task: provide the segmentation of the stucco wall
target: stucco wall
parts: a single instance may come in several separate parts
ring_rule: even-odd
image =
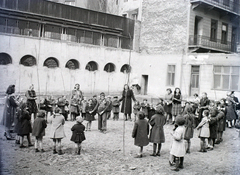
[[[187,41],[187,31],[188,7],[189,3],[188,1],[178,0],[171,1],[169,0],[144,0],[142,6],[142,18],[141,39],[140,50],[149,53],[156,53],[160,54],[165,53],[174,54],[178,53],[181,54],[186,45]]]

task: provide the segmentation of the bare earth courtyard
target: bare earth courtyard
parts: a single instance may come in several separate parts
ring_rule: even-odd
[[[82,145],[82,151],[81,155],[74,155],[74,143],[70,141],[71,133],[71,127],[75,122],[66,121],[65,130],[66,136],[62,141],[64,155],[56,155],[52,154],[52,142],[48,134],[51,125],[48,125],[44,139],[44,145],[45,153],[35,153],[34,147],[26,148],[21,149],[15,142],[6,140],[3,136],[4,128],[0,127],[0,134],[1,174],[15,174],[19,175],[32,174],[78,174],[233,174],[239,174],[240,170],[240,155],[239,153],[240,139],[235,129],[226,128],[223,138],[223,142],[219,145],[216,145],[214,150],[203,153],[198,152],[199,148],[199,140],[197,137],[197,131],[195,131],[195,135],[192,140],[191,153],[186,155],[184,161],[184,169],[179,172],[173,172],[168,162],[171,139],[170,133],[174,125],[165,125],[165,130],[166,142],[163,144],[160,157],[151,157],[152,147],[151,143],[144,148],[144,157],[140,159],[134,158],[139,150],[138,147],[134,146],[131,134],[134,123],[129,121],[125,122],[125,157],[123,154],[123,119],[122,114],[119,121],[108,120],[108,130],[106,134],[100,133],[97,129],[97,121],[93,121],[92,131],[85,132],[86,138]],[[28,145],[25,139],[25,145]]]

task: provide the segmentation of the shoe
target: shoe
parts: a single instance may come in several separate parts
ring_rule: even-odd
[[[41,152],[37,149],[35,149],[35,152]]]
[[[179,165],[179,168],[182,169],[185,167],[183,165]]]
[[[169,165],[172,166],[176,165],[172,162],[170,161],[169,161]]]
[[[53,154],[57,154],[58,153],[54,148],[53,153]]]
[[[156,156],[160,156],[160,152],[159,151],[156,155]]]
[[[188,148],[186,151],[187,154],[190,154],[190,150]]]
[[[213,150],[213,148],[209,148],[209,150]]]
[[[220,140],[218,140],[214,143],[216,144],[220,144]]]
[[[41,149],[41,153],[45,152],[45,150],[43,149]]]
[[[20,141],[18,140],[15,141],[16,144],[20,144]]]
[[[16,140],[13,138],[12,137],[9,133],[9,136],[8,137],[6,132],[4,132],[4,136],[5,136],[7,140]]]
[[[140,155],[138,155],[133,158],[142,158],[142,154]]]
[[[19,148],[26,148],[26,146],[22,145],[20,145]]]
[[[173,169],[171,170],[173,171],[179,171],[179,168],[175,168]]]
[[[29,147],[35,146],[32,144],[28,144],[28,148]]]
[[[200,148],[199,152],[203,152],[202,148],[201,150]]]
[[[208,151],[204,149],[203,151],[202,149],[202,152],[206,152]]]
[[[157,156],[156,153],[153,153],[149,155],[152,156],[156,157]]]

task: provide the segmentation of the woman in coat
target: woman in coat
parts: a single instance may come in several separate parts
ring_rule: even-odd
[[[64,127],[65,121],[64,116],[60,114],[60,108],[56,107],[54,112],[56,112],[51,116],[50,121],[51,127],[50,134],[50,138],[53,139],[54,144],[53,149],[53,154],[59,153],[57,154],[61,155],[63,154],[61,148],[61,139],[65,137]],[[58,143],[58,152],[56,151],[56,147]]]
[[[121,112],[124,113],[125,119],[126,121],[127,119],[131,120],[132,106],[132,98],[135,102],[136,100],[134,96],[133,92],[126,83],[124,86],[124,88],[122,93],[122,97],[118,100],[121,101],[122,101]],[[127,117],[128,115],[128,119]]]
[[[146,119],[143,118],[145,118],[145,114],[141,111],[137,113],[138,117],[138,120],[135,122],[134,127],[132,132],[132,136],[134,139],[134,145],[141,147],[140,148],[140,150],[139,154],[134,158],[142,158],[143,146],[147,146],[149,143],[148,135],[149,133],[149,125]]]
[[[186,139],[187,145],[186,153],[190,153],[190,149],[191,143],[190,139],[193,138],[194,131],[195,125],[194,117],[195,119],[195,117],[193,113],[192,114],[193,110],[191,106],[190,106],[186,108],[186,113],[183,117],[185,118],[185,129],[186,127],[184,137],[185,141]]]
[[[25,96],[26,94],[27,100],[27,104],[30,116],[33,114],[34,114],[34,120],[36,117],[37,111],[38,111],[36,102],[35,100],[37,99],[35,89],[34,91],[34,86],[33,84],[28,88],[30,89],[26,92]]]
[[[15,85],[9,85],[9,86],[6,92],[6,100],[3,113],[3,117],[1,123],[1,124],[5,126],[5,130],[4,135],[5,136],[7,140],[14,140],[14,139],[10,133],[10,130],[14,121],[15,113],[16,113],[16,109],[18,105],[18,102],[16,98],[14,92],[15,94]]]
[[[164,110],[162,106],[158,106],[156,109],[156,114],[153,115],[149,123],[152,127],[150,134],[150,136],[149,141],[153,143],[153,154],[150,155],[152,156],[160,156],[161,144],[165,142],[165,138],[163,126],[165,125],[166,121],[166,119],[164,115]],[[157,146],[158,144],[158,149],[156,154],[156,152]]]
[[[175,122],[176,115],[177,117],[180,113],[181,115],[182,110],[181,101],[182,101],[182,97],[180,88],[175,88],[174,93],[172,100],[172,105],[173,103],[172,110],[172,122],[173,120],[172,124],[176,123]]]

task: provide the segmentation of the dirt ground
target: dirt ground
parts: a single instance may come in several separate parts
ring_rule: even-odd
[[[75,122],[66,121],[65,128],[66,137],[62,141],[64,155],[58,155],[52,154],[52,141],[49,137],[49,133],[50,125],[48,125],[44,139],[44,145],[45,153],[35,153],[34,147],[26,148],[21,148],[12,141],[6,140],[3,136],[4,128],[0,126],[0,144],[1,170],[0,174],[7,175],[7,174],[20,175],[35,174],[33,175],[52,174],[58,175],[65,174],[97,174],[101,175],[108,174],[163,174],[215,174],[225,174],[229,175],[240,174],[240,139],[236,130],[227,128],[223,136],[223,142],[215,146],[214,150],[203,153],[198,152],[199,148],[199,140],[197,137],[197,131],[195,131],[195,135],[192,141],[191,150],[191,154],[187,154],[184,159],[184,168],[178,172],[173,172],[168,162],[171,139],[170,133],[173,129],[173,125],[165,125],[164,129],[165,131],[166,142],[162,146],[161,157],[151,157],[152,147],[151,143],[144,148],[144,153],[143,158],[133,158],[140,149],[133,144],[134,141],[131,137],[134,122],[129,121],[125,122],[125,155],[123,155],[123,118],[121,114],[119,121],[108,120],[107,126],[108,130],[106,134],[100,133],[97,129],[97,121],[93,121],[92,131],[85,132],[86,138],[82,145],[82,151],[81,155],[74,155],[74,143],[70,141],[71,133],[71,128]],[[26,139],[23,144],[27,145]],[[32,140],[34,144],[34,138]]]

